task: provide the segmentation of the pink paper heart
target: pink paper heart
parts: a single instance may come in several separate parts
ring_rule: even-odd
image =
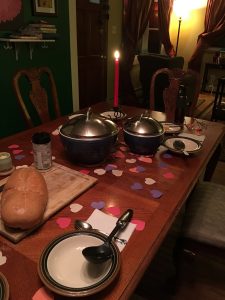
[[[10,149],[15,149],[19,148],[19,145],[15,144],[13,144],[7,147]]]
[[[114,216],[116,216],[114,217],[120,216],[121,212],[120,208],[118,207],[109,207],[105,209],[108,211],[106,212],[108,212]]]
[[[7,259],[7,257],[3,255],[2,251],[0,251],[0,265],[4,265],[6,263]]]
[[[94,172],[95,174],[100,175],[100,176],[105,174],[106,172],[106,170],[104,169],[98,168],[100,169],[95,169]]]
[[[152,158],[143,156],[138,157],[138,160],[144,162],[148,163],[152,163]]]
[[[138,231],[140,231],[144,230],[145,226],[145,222],[141,220],[136,219],[132,219],[131,222],[131,223],[136,224],[136,228],[134,228]]]
[[[122,146],[121,145],[120,150],[124,152],[128,150],[128,147],[124,146]]]
[[[12,153],[16,155],[17,154],[19,154],[24,151],[20,149],[15,149],[17,150],[13,150]]]
[[[88,175],[90,172],[90,170],[84,169],[83,169],[78,172]]]
[[[71,218],[67,217],[59,217],[56,221],[56,222],[60,228],[64,229],[68,227],[69,227],[69,226],[71,223]]]
[[[32,300],[54,300],[54,295],[48,290],[44,287],[42,287],[38,290],[37,291],[32,298]]]
[[[122,153],[124,152],[118,151],[116,151],[113,155],[114,157],[119,158],[123,158],[126,156]]]
[[[163,175],[164,178],[169,179],[174,179],[175,177],[173,173],[169,172],[165,173]]]
[[[123,172],[122,170],[112,170],[112,174],[117,177],[118,177],[122,176]]]
[[[96,208],[94,209],[99,209],[99,210],[103,208],[104,208],[105,204],[105,202],[103,201],[94,201],[91,203],[91,207]]]
[[[72,203],[70,206],[70,208],[71,212],[75,213],[80,211],[83,207],[83,206],[77,203]]]
[[[133,173],[138,173],[137,168],[135,166],[134,168],[130,168],[129,171]]]
[[[59,130],[57,129],[53,131],[52,134],[52,135],[56,136],[59,135]]]

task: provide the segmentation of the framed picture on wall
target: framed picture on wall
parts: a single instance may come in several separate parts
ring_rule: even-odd
[[[32,0],[33,2],[33,13],[34,15],[43,16],[56,16],[57,14],[57,0]]]

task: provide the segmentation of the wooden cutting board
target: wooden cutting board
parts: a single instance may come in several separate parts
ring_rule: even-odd
[[[54,214],[65,206],[78,196],[96,183],[97,179],[88,175],[81,173],[77,171],[56,163],[53,163],[52,168],[46,171],[41,172],[43,175],[47,184],[49,196],[48,202],[44,216],[42,224],[47,220]],[[5,227],[3,222],[0,218],[0,234],[4,236],[13,242],[17,243],[35,229],[41,225],[40,223],[37,227],[25,231],[9,229],[10,228]],[[0,181],[0,186],[6,182],[8,178],[4,178],[4,179]]]

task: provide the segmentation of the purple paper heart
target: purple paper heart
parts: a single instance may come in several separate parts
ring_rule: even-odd
[[[163,157],[166,158],[172,158],[174,156],[170,155],[172,154],[167,153],[163,154]]]
[[[96,209],[100,209],[104,208],[105,204],[105,202],[103,201],[94,201],[91,203],[91,207]]]
[[[105,168],[106,171],[111,171],[118,168],[117,167],[117,166],[112,164],[108,164]]]
[[[169,165],[163,162],[160,162],[159,165],[160,168],[167,168],[168,166]]]
[[[131,187],[132,190],[139,190],[143,189],[143,188],[142,184],[141,184],[137,182],[136,182],[132,184]]]
[[[157,190],[150,190],[150,192],[153,198],[157,199],[160,198],[163,194],[161,191]]]
[[[19,155],[15,155],[15,159],[19,160],[23,160],[21,159],[25,158],[25,155],[21,155],[23,154]]]
[[[137,166],[136,168],[137,172],[141,172],[140,173],[145,171],[146,169],[145,168],[141,166]]]

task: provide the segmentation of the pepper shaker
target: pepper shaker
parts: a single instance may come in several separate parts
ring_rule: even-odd
[[[45,132],[36,132],[32,137],[32,142],[34,159],[34,163],[36,168],[40,170],[44,170],[49,169],[52,165],[52,157],[51,142],[51,138],[49,133]]]

